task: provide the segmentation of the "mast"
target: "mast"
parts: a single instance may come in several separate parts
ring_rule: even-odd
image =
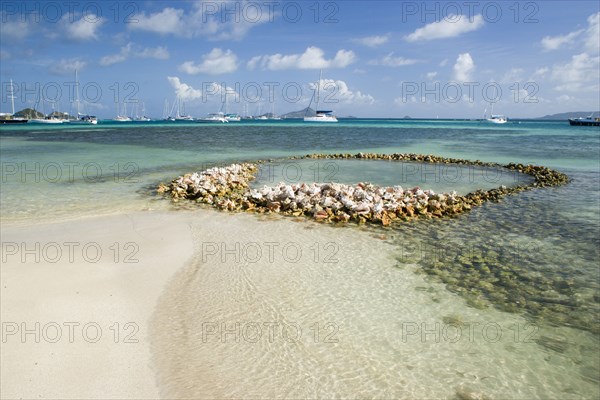
[[[15,99],[14,93],[14,89],[12,79],[10,79],[10,94],[12,110],[12,114],[10,115],[14,115],[15,111],[14,104],[14,97]]]
[[[314,111],[317,111],[319,107],[320,93],[320,84],[322,77],[322,68],[320,71],[319,79],[317,83],[316,100],[316,110]]]
[[[76,94],[75,92],[76,100],[76,110],[77,112],[76,119],[79,119],[80,111],[80,105],[79,90],[78,85],[79,87],[78,80],[78,73],[76,68],[75,71],[75,86]]]

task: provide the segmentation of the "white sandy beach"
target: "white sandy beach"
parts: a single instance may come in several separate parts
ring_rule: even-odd
[[[393,241],[398,232],[349,227],[337,228],[299,219],[226,213],[207,210],[173,212],[151,211],[2,229],[1,307],[3,332],[1,354],[2,398],[139,399],[376,397],[391,398],[455,398],[457,394],[495,398],[546,398],[557,392],[574,399],[575,386],[561,383],[559,376],[570,375],[568,382],[575,382],[580,370],[571,361],[583,357],[571,346],[563,358],[539,349],[524,318],[490,309],[480,310],[468,307],[461,298],[414,271],[414,264],[398,263]],[[595,393],[592,383],[583,382],[584,393]],[[541,381],[537,390],[526,382]],[[96,261],[95,249],[102,249],[102,256]],[[516,337],[516,324],[524,334]]]
[[[2,227],[1,307],[2,327],[1,398],[59,398],[63,399],[118,398],[158,398],[158,391],[150,361],[148,321],[159,295],[168,280],[190,257],[193,249],[189,225],[190,213],[142,212],[31,226]],[[96,249],[101,249],[102,255],[96,262]],[[31,332],[22,336],[23,327]]]

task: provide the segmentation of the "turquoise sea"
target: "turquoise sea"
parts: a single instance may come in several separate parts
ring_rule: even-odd
[[[571,182],[564,186],[527,191],[505,198],[501,203],[488,203],[456,218],[399,224],[392,227],[347,227],[338,229],[340,246],[352,247],[354,231],[366,235],[381,255],[353,255],[346,264],[329,270],[326,278],[314,278],[318,265],[295,263],[296,290],[273,287],[269,304],[279,312],[300,313],[305,308],[329,317],[341,341],[331,347],[307,348],[266,347],[259,350],[236,348],[220,342],[209,349],[186,348],[188,370],[176,368],[160,377],[170,397],[177,383],[194,374],[211,381],[211,393],[243,398],[252,387],[251,397],[349,397],[433,397],[456,398],[477,394],[492,398],[600,398],[600,129],[593,127],[570,127],[566,121],[509,121],[507,125],[493,126],[474,121],[367,119],[343,119],[337,124],[323,126],[294,121],[241,122],[218,125],[186,123],[100,123],[96,126],[0,126],[1,185],[0,208],[2,225],[24,225],[146,210],[177,212],[183,207],[155,195],[155,187],[182,174],[240,161],[267,160],[255,185],[274,185],[281,181],[371,183],[466,193],[474,189],[516,185],[526,178],[497,170],[356,160],[290,160],[286,157],[317,153],[416,153],[503,163],[515,162],[548,166],[569,175]],[[233,218],[242,241],[245,221],[258,220],[265,231],[283,229],[287,238],[295,238],[282,220],[243,214]],[[310,232],[329,232],[333,227],[305,221],[296,240],[310,242]],[[219,363],[228,351],[249,351],[247,365]],[[245,302],[222,302],[220,316],[244,312]],[[291,374],[304,374],[306,383],[295,381],[298,391],[284,384]],[[415,301],[411,309],[393,307],[401,299]],[[236,285],[236,277],[218,276],[222,285]],[[201,361],[211,357],[213,369],[209,377]],[[179,311],[173,314],[189,321],[197,314]],[[189,268],[202,268],[202,257],[195,257]],[[376,263],[376,256],[394,260],[392,265]],[[172,344],[172,338],[157,339],[157,346]],[[304,267],[315,282],[300,275]],[[197,213],[215,212],[199,206]],[[262,373],[277,366],[277,374]],[[157,361],[167,363],[168,354]],[[220,379],[234,383],[220,385]]]

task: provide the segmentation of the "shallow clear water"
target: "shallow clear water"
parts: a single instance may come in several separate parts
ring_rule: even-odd
[[[493,128],[476,122],[434,121],[351,120],[327,127],[291,122],[230,124],[226,126],[147,124],[124,126],[100,124],[96,127],[0,128],[0,152],[2,167],[1,215],[3,223],[25,223],[141,209],[172,208],[170,202],[154,197],[150,189],[183,173],[236,161],[273,159],[273,175],[263,173],[256,184],[274,184],[280,180],[335,181],[354,183],[365,180],[380,184],[462,191],[514,184],[515,176],[501,176],[498,182],[490,171],[461,171],[462,180],[453,172],[386,162],[296,160],[287,170],[280,158],[315,153],[412,152],[502,163],[517,162],[546,165],[568,174],[573,182],[561,187],[527,191],[481,207],[455,219],[415,222],[388,229],[347,227],[336,229],[311,222],[296,223],[254,216],[230,215],[225,222],[196,227],[198,247],[195,258],[171,283],[156,313],[178,306],[173,322],[188,327],[175,338],[156,334],[156,349],[166,396],[197,394],[196,389],[218,396],[273,397],[454,397],[470,390],[494,398],[596,398],[600,396],[599,334],[600,300],[599,253],[600,231],[600,129],[568,126],[565,122],[521,122]],[[213,268],[201,257],[207,235],[216,241],[290,240],[309,248],[314,237],[324,244],[333,239],[345,253],[331,269],[307,259],[292,264],[263,261],[250,270],[226,259]],[[204,322],[297,321],[308,335],[312,321],[339,326],[338,344],[273,342],[205,343],[197,340]],[[502,339],[437,343],[416,330],[437,322],[448,329],[497,323],[504,333]],[[199,215],[215,212],[199,208]],[[178,346],[178,352],[160,352]]]
[[[440,164],[415,163],[375,160],[316,159],[305,159],[301,160],[291,160],[271,161],[260,165],[256,180],[252,182],[252,187],[272,186],[282,182],[289,184],[303,182],[307,183],[318,182],[335,182],[347,184],[356,184],[360,182],[369,182],[379,186],[394,186],[399,185],[405,188],[419,187],[437,192],[450,192],[455,191],[459,194],[463,195],[478,189],[488,190],[504,185],[509,187],[532,182],[533,178],[527,175],[501,168]]]

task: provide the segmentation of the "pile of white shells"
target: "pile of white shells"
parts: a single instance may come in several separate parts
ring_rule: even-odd
[[[157,191],[160,193],[170,193],[173,199],[177,200],[181,198],[190,199],[209,204],[215,204],[215,200],[233,196],[235,194],[246,189],[258,170],[256,164],[245,163],[243,164],[235,164],[225,167],[215,167],[199,172],[183,175],[173,180],[169,186],[161,184]]]
[[[252,189],[243,197],[256,208],[263,208],[269,211],[286,213],[294,215],[309,215],[318,220],[324,220],[336,222],[345,222],[351,220],[359,222],[377,222],[388,225],[397,218],[410,217],[429,214],[441,217],[443,212],[453,205],[459,205],[455,191],[451,194],[437,194],[430,190],[423,190],[418,187],[410,189],[404,189],[400,186],[388,187],[381,187],[366,183],[359,183],[355,185],[346,185],[337,183],[287,184],[281,183],[275,187],[264,186],[260,189]]]
[[[337,158],[382,159],[396,161],[482,165],[515,170],[535,177],[534,183],[507,188],[503,186],[486,191],[478,190],[463,196],[458,195],[454,192],[437,194],[430,190],[424,190],[418,187],[405,189],[400,186],[382,187],[366,183],[347,185],[336,183],[289,184],[281,183],[275,186],[264,186],[259,189],[251,189],[250,184],[258,171],[258,165],[253,163],[234,164],[224,167],[217,167],[181,176],[175,179],[168,185],[161,184],[157,191],[171,196],[173,200],[187,199],[212,205],[222,210],[282,213],[297,216],[306,215],[320,221],[331,222],[342,222],[353,221],[359,223],[371,222],[386,226],[397,220],[441,217],[459,214],[487,201],[497,201],[505,196],[536,187],[557,186],[568,182],[568,177],[560,172],[543,167],[510,163],[503,166],[493,163],[445,158],[431,155],[359,153],[355,155],[345,154],[315,154],[304,157],[309,158]]]

